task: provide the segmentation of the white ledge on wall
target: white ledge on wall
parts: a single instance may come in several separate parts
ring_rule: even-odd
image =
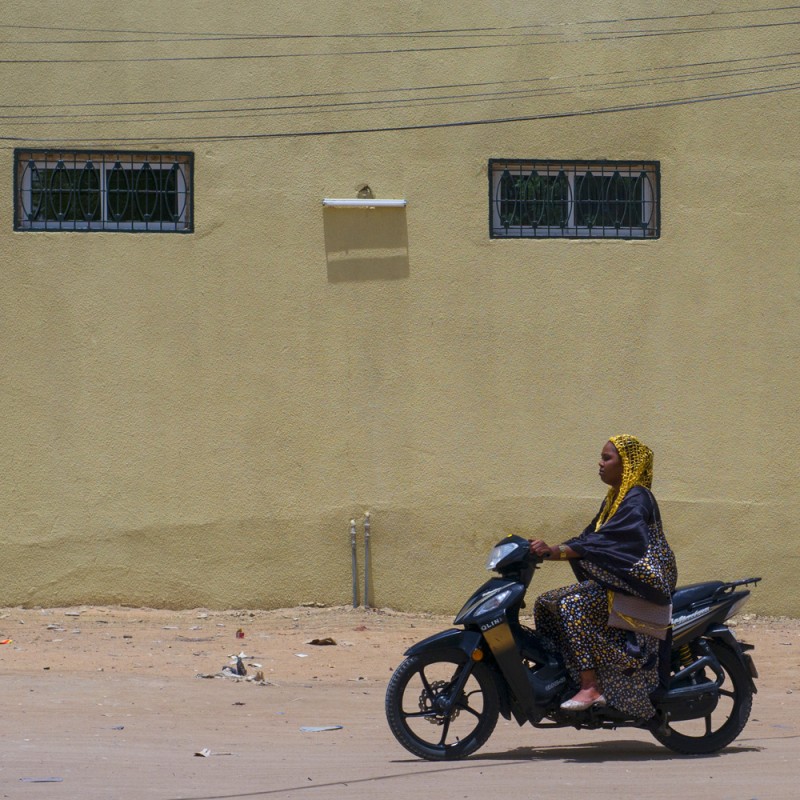
[[[322,202],[324,207],[350,208],[401,207],[405,207],[408,202],[404,199],[386,199],[364,198],[324,198]]]

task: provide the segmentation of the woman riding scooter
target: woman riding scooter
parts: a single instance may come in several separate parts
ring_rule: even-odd
[[[650,490],[653,467],[653,452],[636,438],[626,434],[612,437],[602,449],[598,475],[610,488],[598,514],[580,535],[552,548],[541,540],[531,540],[530,549],[539,556],[569,561],[579,583],[544,593],[536,601],[534,611],[537,631],[566,657],[567,666],[580,691],[560,706],[565,711],[582,711],[593,706],[611,706],[637,719],[648,720],[655,712],[648,695],[658,686],[659,645],[669,634],[671,599],[677,580],[676,561],[663,533],[657,504]]]

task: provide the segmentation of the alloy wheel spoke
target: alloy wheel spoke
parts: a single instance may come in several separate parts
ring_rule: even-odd
[[[470,705],[470,699],[473,694],[481,694],[481,692],[471,692],[456,704],[458,708],[467,712],[480,719],[482,715],[482,713]]]
[[[450,725],[450,720],[448,717],[443,724],[442,734],[439,741],[439,746],[446,746],[446,740]]]
[[[425,674],[424,669],[420,669],[419,673],[425,692],[428,697],[432,699],[434,696],[431,686]]]
[[[410,712],[402,712],[402,717],[405,719],[435,718],[437,715],[435,711],[429,710],[424,711]]]

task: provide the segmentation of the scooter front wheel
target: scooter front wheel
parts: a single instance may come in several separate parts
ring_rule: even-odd
[[[395,670],[387,688],[385,705],[387,720],[394,736],[412,754],[428,760],[446,760],[463,758],[474,752],[486,742],[496,726],[499,710],[498,694],[492,675],[484,664],[473,661],[462,651],[455,649],[440,649],[409,657]]]

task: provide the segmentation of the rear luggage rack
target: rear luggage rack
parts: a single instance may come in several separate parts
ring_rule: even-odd
[[[745,586],[757,583],[762,580],[761,577],[750,577],[752,578],[743,579],[727,583],[717,589],[712,596],[712,600],[716,600],[729,594],[733,593],[734,589],[741,586]]]

